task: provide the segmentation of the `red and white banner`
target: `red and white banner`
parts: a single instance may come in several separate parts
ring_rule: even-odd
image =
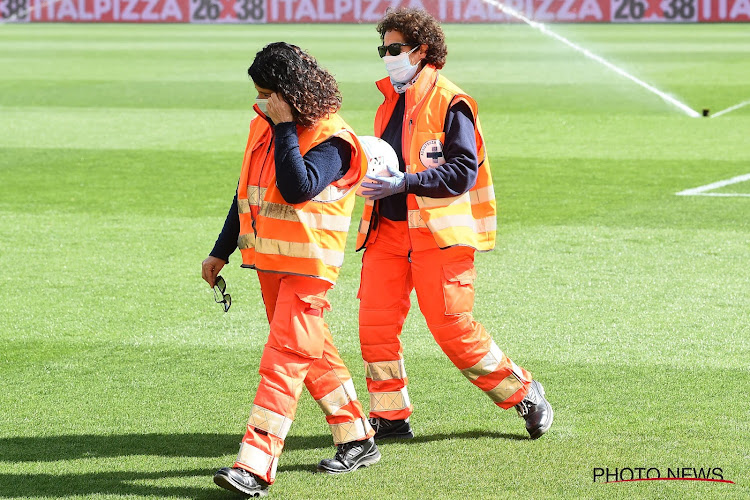
[[[153,23],[376,23],[388,7],[406,6],[424,8],[443,23],[503,23],[520,21],[512,16],[503,13],[495,5],[500,0],[209,0],[0,0],[0,22],[118,22]],[[675,22],[685,23],[708,22],[750,22],[750,0],[507,0],[502,3],[532,20],[545,23],[566,22],[606,23]]]

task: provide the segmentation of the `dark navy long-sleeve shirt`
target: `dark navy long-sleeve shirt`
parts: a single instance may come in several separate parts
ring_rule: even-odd
[[[294,204],[308,201],[316,196],[328,185],[344,176],[350,167],[351,147],[344,139],[333,137],[310,149],[303,157],[300,153],[296,125],[291,122],[278,124],[274,128],[274,149],[276,185],[287,203]],[[236,193],[228,213],[222,230],[210,255],[228,262],[229,257],[237,247],[237,241],[240,230],[237,196]]]
[[[460,101],[449,109],[444,125],[445,141],[443,154],[445,159],[445,164],[413,174],[406,173],[406,191],[378,200],[378,214],[394,221],[402,221],[407,219],[406,195],[411,194],[436,198],[443,198],[463,194],[472,188],[476,182],[478,170],[473,116],[469,107],[465,102]],[[398,157],[400,171],[406,172],[402,148],[402,130],[405,106],[405,94],[400,94],[397,103],[381,138],[392,146]]]

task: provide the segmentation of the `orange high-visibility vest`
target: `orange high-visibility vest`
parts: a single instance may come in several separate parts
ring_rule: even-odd
[[[297,204],[290,204],[285,201],[276,185],[274,153],[274,136],[272,128],[264,118],[259,116],[252,120],[237,192],[240,227],[238,242],[243,262],[242,267],[316,277],[335,283],[340,268],[343,262],[345,245],[355,199],[356,188],[366,173],[367,160],[353,131],[338,114],[331,114],[328,118],[322,119],[311,128],[297,127],[301,155],[333,136],[342,138],[352,146],[350,169],[342,177],[328,186],[312,200]]]
[[[458,87],[438,73],[434,66],[428,64],[421,72],[415,84],[407,90],[402,135],[402,150],[407,172],[416,173],[445,163],[443,155],[445,118],[450,107],[460,101],[467,103],[473,113],[479,166],[476,183],[467,193],[442,199],[407,194],[407,219],[410,230],[429,229],[439,248],[446,248],[458,245],[470,246],[482,252],[494,249],[496,230],[496,204],[489,162],[486,152],[476,102]],[[375,119],[375,135],[381,137],[392,114],[399,96],[394,90],[389,78],[385,78],[375,83],[386,98],[377,111]],[[377,230],[371,226],[374,203],[367,199],[358,231],[357,250],[362,249]]]

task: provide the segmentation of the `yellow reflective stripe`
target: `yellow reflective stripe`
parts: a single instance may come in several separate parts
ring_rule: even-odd
[[[292,242],[266,238],[257,238],[255,244],[256,252],[268,255],[278,255],[296,258],[305,258],[321,260],[324,264],[337,267],[341,267],[344,259],[344,252],[322,248],[312,243]]]
[[[289,205],[270,202],[264,202],[260,212],[264,217],[293,222],[301,222],[313,229],[344,232],[348,232],[351,219],[350,217],[332,214],[314,213],[298,210]]]
[[[472,205],[484,203],[490,201],[495,200],[495,194],[493,186],[488,186],[479,188],[469,191],[470,196]]]
[[[295,222],[300,222],[295,209],[289,205],[270,202],[264,202],[260,210],[260,215],[265,217],[279,220],[283,220]]]
[[[470,203],[474,205],[494,200],[495,196],[493,185],[480,188],[473,189],[463,194],[451,197],[441,198],[433,198],[421,196],[417,198],[422,208],[437,208],[466,203]]]
[[[421,216],[420,210],[408,210],[407,218],[408,222],[408,228],[426,228],[427,226],[425,222]]]
[[[261,188],[257,186],[253,185],[248,185],[247,188],[248,199],[249,205],[260,206],[261,202],[265,196],[267,188]]]
[[[513,374],[511,374],[500,382],[495,388],[484,392],[496,403],[501,403],[509,398],[523,386],[522,382]]]
[[[250,212],[250,205],[248,200],[246,199],[238,198],[238,212],[241,214]]]
[[[497,220],[495,214],[484,218],[476,219],[476,231],[481,233],[484,232],[495,232],[497,229]]]
[[[426,208],[435,208],[444,207],[457,204],[465,203],[469,203],[469,196],[466,192],[462,194],[455,196],[443,198],[435,198],[420,196],[422,197],[417,197],[419,201],[420,206]]]
[[[482,376],[490,374],[496,371],[500,365],[504,357],[503,353],[493,340],[489,352],[477,363],[471,367],[460,371],[468,379],[473,381]]]
[[[339,215],[316,213],[301,211],[297,213],[301,221],[309,227],[316,229],[343,232],[348,232],[351,221],[351,217]]]
[[[240,235],[238,238],[238,248],[241,250],[255,247],[255,233],[247,233],[249,234]]]
[[[357,397],[354,385],[351,379],[350,379],[320,399],[316,400],[319,405],[326,415],[333,415],[340,410],[340,408],[352,401],[356,401]]]
[[[263,475],[272,468],[271,473],[271,478],[275,477],[276,465],[276,458],[249,444],[242,441],[239,453],[237,457],[236,462],[244,465],[257,472],[259,475]]]
[[[496,231],[496,220],[495,216],[476,219],[470,214],[457,214],[453,215],[447,215],[429,220],[429,226],[432,231],[435,232],[455,227],[466,227],[477,233]]]
[[[511,361],[512,369],[513,373],[515,374],[517,378],[523,382],[531,382],[525,378],[523,374],[523,372],[515,363]]]
[[[406,378],[406,375],[403,358],[398,360],[377,362],[369,363],[365,362],[365,370],[366,378],[369,378],[375,381],[380,381]]]
[[[284,440],[289,431],[293,420],[287,417],[257,405],[253,405],[250,417],[248,421],[248,425],[265,431],[278,437]]]
[[[370,393],[370,412],[379,411],[399,410],[408,408],[410,404],[408,393],[405,387],[396,392],[390,392]]]
[[[330,185],[325,188],[316,196],[312,200],[317,202],[321,202],[325,203],[337,201],[341,199],[347,195],[351,191],[353,186],[350,186],[346,188],[340,188]]]
[[[366,439],[370,429],[369,423],[365,420],[358,419],[352,422],[347,422],[336,424],[329,424],[333,438],[335,444],[339,444]]]

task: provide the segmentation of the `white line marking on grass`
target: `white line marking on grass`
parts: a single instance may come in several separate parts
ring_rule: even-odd
[[[718,117],[727,113],[734,111],[743,107],[750,104],[750,100],[747,100],[735,105],[711,115],[712,118]]]
[[[555,39],[587,57],[603,65],[609,69],[630,80],[645,89],[657,95],[667,102],[672,104],[690,117],[700,117],[701,114],[675,98],[656,88],[606,60],[602,57],[593,53],[551,30],[543,23],[537,22],[530,19],[520,12],[496,0],[482,0],[486,3],[495,7],[504,13],[513,17],[525,23],[531,27],[550,37]]]
[[[746,175],[737,176],[730,179],[719,181],[706,185],[686,190],[676,193],[679,196],[705,196],[728,197],[750,197],[750,194],[740,193],[706,193],[709,191],[730,185],[750,180],[750,174],[744,174]]]

